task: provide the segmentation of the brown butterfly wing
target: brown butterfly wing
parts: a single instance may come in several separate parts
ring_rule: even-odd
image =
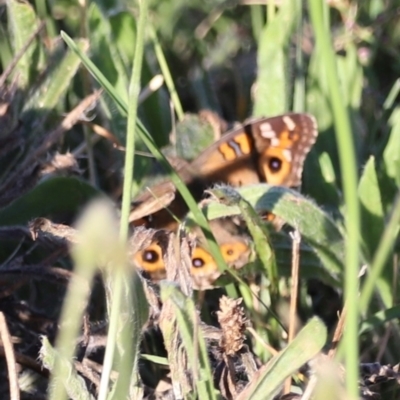
[[[252,131],[258,155],[258,170],[265,181],[271,184],[292,187],[296,187],[300,185],[304,162],[307,155],[315,141],[318,133],[316,121],[314,117],[308,114],[298,113],[300,114],[292,113],[281,116],[269,118],[258,121],[250,125]]]
[[[176,189],[171,181],[165,181],[148,188],[138,196],[137,196],[133,202],[133,209],[130,214],[129,221],[131,222],[136,221],[141,219],[166,207],[172,203],[176,196]]]
[[[238,128],[226,134],[218,141],[203,152],[191,165],[192,170],[208,182],[223,182],[239,186],[262,182],[291,187],[300,185],[302,171],[305,158],[315,141],[317,134],[316,120],[311,115],[299,113],[290,113],[280,116],[253,120]]]
[[[196,200],[200,200],[204,189],[214,183],[222,182],[237,186],[247,185],[262,182],[291,187],[300,186],[303,167],[305,158],[315,141],[317,134],[316,122],[313,116],[301,113],[290,113],[276,117],[257,119],[250,122],[229,132],[199,155],[190,165],[186,165],[178,172],[186,183]],[[141,216],[150,215],[151,222],[147,225],[155,227],[173,227],[176,223],[170,213],[180,218],[186,214],[187,206],[171,182],[165,182],[152,188],[153,194],[148,194],[138,199],[139,209],[136,209],[135,216],[131,221]],[[164,206],[169,206],[170,211],[166,210]]]
[[[204,179],[208,184],[222,182],[230,184],[234,186],[240,186],[260,182],[260,178],[258,173],[254,143],[251,132],[246,132],[244,125],[223,135],[223,137],[199,155],[197,159],[192,162],[191,166],[191,170],[197,174],[199,178]]]
[[[164,229],[175,230],[180,220],[187,214],[188,208],[183,198],[171,181],[166,181],[149,188],[134,200],[132,209],[129,220],[135,226],[143,225],[158,229]],[[192,178],[187,183],[188,188],[195,200],[200,201],[206,187],[202,179]]]

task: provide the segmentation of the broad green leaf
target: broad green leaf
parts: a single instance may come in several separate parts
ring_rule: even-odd
[[[351,110],[357,110],[360,108],[361,98],[363,87],[363,69],[359,62],[359,57],[357,53],[358,49],[354,44],[348,43],[345,49],[345,56],[337,56],[337,63],[340,80],[342,84],[343,100]]]
[[[14,54],[22,49],[38,26],[38,22],[33,7],[27,2],[23,1],[7,0],[7,14],[9,30],[9,34],[12,40],[12,43]],[[31,80],[32,74],[37,67],[39,46],[37,40],[34,40],[22,56],[17,65],[17,70],[20,87],[26,87]]]
[[[325,268],[318,255],[309,244],[308,245],[303,239],[300,246],[300,277],[306,280],[313,279],[317,279],[329,285],[338,289],[342,289],[341,282],[341,277],[331,273],[329,269]],[[293,260],[292,253],[293,241],[286,232],[271,232],[270,236],[271,240],[271,246],[273,249],[278,267],[279,276],[291,278],[292,272],[291,268]]]
[[[103,194],[85,182],[76,178],[60,177],[56,177],[47,179],[40,183],[30,191],[18,198],[13,202],[4,208],[0,209],[0,225],[14,225],[25,224],[31,220],[38,217],[67,216],[72,217],[76,215],[87,202],[95,197],[101,196]]]
[[[279,389],[285,379],[318,354],[326,343],[327,337],[327,329],[324,323],[319,319],[314,316],[306,325],[289,345],[258,371],[244,391],[239,394],[236,400],[252,399],[250,400],[272,399]]]
[[[288,52],[291,36],[294,30],[297,13],[299,12],[299,1],[288,0],[282,3],[278,15],[269,23],[264,28],[259,36],[258,58],[257,62],[258,66],[258,74],[256,82],[256,88],[254,100],[253,116],[268,116],[280,114],[288,110],[289,106],[288,89],[289,89],[288,56]]]
[[[384,163],[385,168],[387,176],[393,180],[397,185],[397,187],[400,187],[400,107],[396,107],[390,119],[390,124],[392,128],[390,135],[389,140],[384,151],[383,157]]]
[[[361,324],[360,329],[360,335],[377,329],[377,328],[382,327],[388,322],[392,320],[398,320],[400,317],[400,306],[395,306],[378,312],[364,320]]]
[[[358,191],[362,209],[362,217],[361,236],[364,246],[364,252],[369,262],[371,262],[374,255],[384,228],[384,214],[381,196],[375,166],[375,160],[372,156],[365,166],[359,185]]]
[[[48,112],[54,109],[71,86],[71,82],[77,71],[81,62],[78,56],[73,52],[67,49],[59,59],[60,53],[56,53],[57,61],[56,67],[53,65],[49,65],[43,75],[45,78],[28,96],[24,105],[23,111],[37,110],[41,110],[44,112]],[[88,48],[88,42],[84,40],[77,41],[77,45],[81,51],[86,51]]]
[[[172,144],[162,150],[168,156],[177,157],[191,162],[194,159],[203,151],[208,147],[212,145],[217,138],[215,136],[211,124],[209,123],[203,118],[197,114],[185,114],[182,121],[177,122],[173,135],[171,137]]]
[[[272,297],[275,297],[278,291],[278,274],[275,257],[274,253],[270,245],[269,233],[261,218],[246,200],[241,197],[235,190],[223,189],[216,188],[211,190],[211,192],[214,196],[230,206],[238,206],[241,215],[245,222],[254,241],[254,244],[258,255],[271,283],[270,289]]]
[[[128,101],[128,94],[127,92],[129,84],[128,72],[132,64],[132,60],[125,64],[113,37],[112,27],[108,18],[102,14],[96,3],[92,2],[88,11],[88,28],[90,33],[91,53],[90,55],[93,62],[100,67],[102,72],[112,85],[120,97],[126,102]],[[127,32],[129,37],[132,49],[134,48],[133,43],[136,36],[132,36],[132,32]]]
[[[341,279],[343,270],[344,240],[338,228],[330,217],[311,201],[305,198],[297,192],[290,189],[266,184],[259,184],[245,187],[238,189],[239,194],[259,213],[263,214],[267,212],[271,212],[293,227],[298,229],[302,237],[316,252],[327,270],[337,279]],[[236,215],[241,213],[237,206],[230,207],[211,201],[205,211],[208,218],[211,219],[219,218],[230,215]]]

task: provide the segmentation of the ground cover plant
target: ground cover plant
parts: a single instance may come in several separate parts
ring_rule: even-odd
[[[9,0],[0,6],[0,275],[1,398],[24,399],[156,398],[299,399],[396,399],[399,395],[399,308],[397,304],[400,202],[399,31],[400,5],[394,0],[245,2],[179,0],[124,2],[25,2]],[[237,169],[217,155],[221,143],[236,155],[243,145],[256,147],[260,135],[269,143],[244,160]],[[280,149],[280,142],[296,144]],[[205,172],[216,161],[216,171]],[[238,141],[242,132],[250,140]]]

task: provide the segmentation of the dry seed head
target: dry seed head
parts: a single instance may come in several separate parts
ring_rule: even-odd
[[[243,308],[241,305],[243,299],[231,299],[226,296],[222,296],[220,299],[220,311],[217,311],[217,317],[222,330],[222,336],[220,341],[220,345],[226,355],[232,355],[239,351],[243,347],[244,335],[247,321],[245,317]]]

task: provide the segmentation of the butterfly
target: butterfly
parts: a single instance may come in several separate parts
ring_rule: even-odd
[[[288,113],[278,116],[252,119],[228,132],[206,149],[195,159],[177,172],[186,184],[195,199],[199,201],[207,188],[213,184],[222,182],[234,186],[241,186],[264,182],[274,185],[290,187],[300,187],[303,168],[306,157],[316,140],[318,133],[316,120],[312,115],[304,113]],[[143,223],[154,228],[174,229],[177,224],[173,214],[178,218],[183,218],[187,211],[186,203],[170,181],[166,181],[151,188],[134,200],[134,209],[130,216],[130,222]],[[210,255],[205,248],[200,247],[195,249],[193,263],[209,265]],[[142,259],[142,265],[145,270],[149,270],[153,260],[149,253],[144,253]],[[161,256],[153,259],[162,260]],[[153,266],[161,264],[153,263]]]

